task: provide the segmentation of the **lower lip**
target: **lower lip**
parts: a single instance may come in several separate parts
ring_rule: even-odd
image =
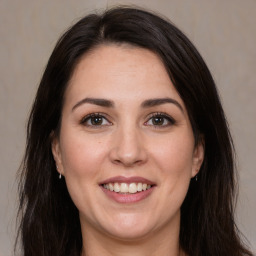
[[[151,188],[144,191],[139,192],[132,194],[128,194],[117,193],[113,191],[113,192],[107,189],[105,189],[102,185],[101,188],[106,195],[110,198],[119,203],[135,203],[141,201],[149,196],[153,191],[155,187],[156,186],[151,187]]]

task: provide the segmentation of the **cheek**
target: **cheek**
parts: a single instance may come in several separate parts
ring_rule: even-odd
[[[176,136],[176,137],[165,140],[159,148],[153,148],[156,161],[162,171],[164,175],[176,175],[178,176],[186,174],[190,174],[192,169],[193,159],[193,150],[194,146],[191,137],[186,138],[186,136]]]
[[[85,210],[85,206],[91,206],[88,208],[92,209],[93,201],[93,195],[98,192],[98,182],[106,155],[106,147],[102,141],[96,138],[92,139],[89,138],[82,133],[75,133],[64,133],[67,135],[62,137],[61,146],[62,151],[61,151],[64,173],[67,186],[70,195],[73,201],[79,210],[83,212],[88,212],[88,210]]]
[[[166,140],[159,149],[154,151],[155,157],[155,163],[161,173],[162,188],[166,196],[166,205],[172,209],[181,205],[185,197],[190,183],[193,165],[193,155],[194,143],[190,136],[186,137],[186,135],[182,136],[177,136],[170,140]]]
[[[84,176],[91,175],[100,168],[100,165],[104,159],[106,152],[106,148],[104,144],[97,138],[91,139],[84,135],[78,136],[74,136],[65,137],[62,142],[62,150],[61,155],[62,153],[62,158],[65,175],[71,175]]]

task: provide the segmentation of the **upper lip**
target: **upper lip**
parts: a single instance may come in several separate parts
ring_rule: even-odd
[[[115,176],[102,181],[99,183],[100,185],[110,183],[128,183],[126,184],[135,183],[144,183],[150,185],[155,185],[155,183],[154,182],[142,177],[137,176],[129,177],[119,176]]]

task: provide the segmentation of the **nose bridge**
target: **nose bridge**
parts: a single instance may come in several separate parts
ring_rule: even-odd
[[[114,141],[113,146],[111,150],[111,159],[116,163],[122,164],[128,166],[145,162],[146,158],[146,152],[143,145],[143,138],[141,130],[136,124],[135,122],[128,121],[119,125],[114,135]]]

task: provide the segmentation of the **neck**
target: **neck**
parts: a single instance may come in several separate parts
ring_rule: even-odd
[[[186,256],[180,249],[179,244],[179,222],[175,221],[158,230],[151,231],[151,234],[146,235],[145,237],[133,239],[121,239],[113,237],[108,234],[100,232],[96,230],[89,225],[82,225],[83,243],[83,249],[82,256],[95,256],[99,255],[110,256],[157,256],[161,255],[165,256]]]

